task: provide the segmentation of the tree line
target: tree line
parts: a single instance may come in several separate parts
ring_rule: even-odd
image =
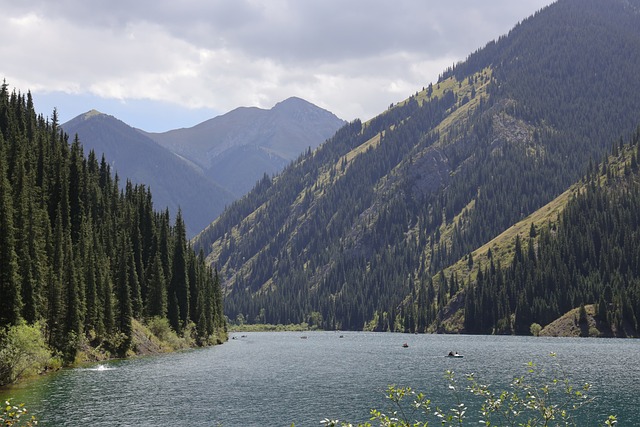
[[[56,110],[50,120],[35,112],[31,94],[11,93],[5,81],[0,88],[0,327],[4,330],[20,324],[39,325],[49,346],[67,361],[73,361],[80,347],[86,343],[123,355],[132,347],[132,321],[165,317],[176,332],[193,334],[201,345],[225,330],[221,291],[216,273],[206,265],[203,254],[197,255],[186,240],[185,227],[180,212],[172,225],[168,211],[154,211],[150,189],[142,185],[122,184],[104,157],[99,160],[92,150],[86,157],[77,136],[72,140],[60,129]]]

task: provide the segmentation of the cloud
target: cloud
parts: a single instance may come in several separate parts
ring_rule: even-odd
[[[433,81],[442,70],[512,28],[517,23],[552,0],[478,2],[473,0],[425,1],[415,0],[304,0],[238,0],[136,1],[34,0],[29,2],[5,2],[0,20],[1,56],[0,75],[15,87],[33,92],[83,94],[122,101],[143,100],[175,104],[176,108],[207,109],[224,112],[244,104],[268,108],[290,96],[300,96],[349,120],[358,117],[367,119]]]

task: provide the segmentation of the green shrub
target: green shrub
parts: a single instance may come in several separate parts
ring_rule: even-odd
[[[21,377],[33,375],[37,374],[47,369],[52,361],[52,355],[46,343],[41,329],[40,324],[28,325],[23,323],[0,331],[0,385],[4,385],[15,382]]]
[[[146,325],[150,332],[154,335],[164,344],[173,350],[185,349],[190,347],[191,340],[179,337],[170,325],[168,319],[160,317],[153,317],[147,321]],[[187,327],[183,331],[186,337],[190,335],[191,328]]]
[[[155,336],[162,341],[165,341],[170,335],[175,333],[170,327],[168,319],[161,317],[153,317],[148,320],[146,325],[151,332]]]
[[[536,323],[532,323],[530,327],[530,331],[533,336],[539,336],[540,333],[542,329],[542,327],[540,324]]]

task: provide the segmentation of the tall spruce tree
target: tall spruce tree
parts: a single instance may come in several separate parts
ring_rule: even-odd
[[[124,353],[129,349],[132,339],[131,334],[133,313],[131,301],[131,291],[130,280],[131,264],[132,254],[128,237],[124,232],[120,234],[119,243],[118,272],[115,285],[116,285],[117,306],[116,315],[116,330],[124,335],[124,339],[118,350]]]
[[[7,177],[7,160],[2,136],[0,133],[0,296],[0,327],[17,324],[20,319],[20,313],[22,304],[19,284],[18,265],[15,247],[14,226],[13,221],[14,217],[13,204],[11,198],[12,190]],[[6,89],[3,84],[3,91]]]
[[[172,273],[169,285],[169,294],[171,298],[169,301],[169,305],[177,303],[177,308],[174,310],[177,312],[180,324],[172,326],[179,330],[189,321],[190,317],[189,310],[190,312],[189,302],[190,304],[188,274],[186,232],[182,217],[181,211],[179,210],[176,217],[174,235],[173,255],[171,264],[172,266]]]
[[[166,282],[161,262],[159,253],[156,253],[153,259],[149,273],[147,275],[148,279],[148,294],[146,310],[146,315],[149,317],[165,317],[167,314],[167,295]]]

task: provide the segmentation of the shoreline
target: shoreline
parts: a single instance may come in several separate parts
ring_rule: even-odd
[[[183,351],[209,347],[223,344],[229,340],[229,330],[221,330],[207,345],[200,345],[190,337],[178,337],[172,330],[164,336],[158,336],[151,331],[148,326],[140,321],[133,319],[132,346],[124,356],[116,356],[100,346],[95,347],[90,345],[88,341],[82,346],[73,363],[63,365],[55,355],[51,355],[50,364],[53,368],[48,366],[36,373],[20,376],[13,382],[0,386],[0,396],[3,401],[13,397],[5,392],[14,388],[19,388],[23,385],[48,375],[67,369],[74,369],[112,361],[151,357]]]

